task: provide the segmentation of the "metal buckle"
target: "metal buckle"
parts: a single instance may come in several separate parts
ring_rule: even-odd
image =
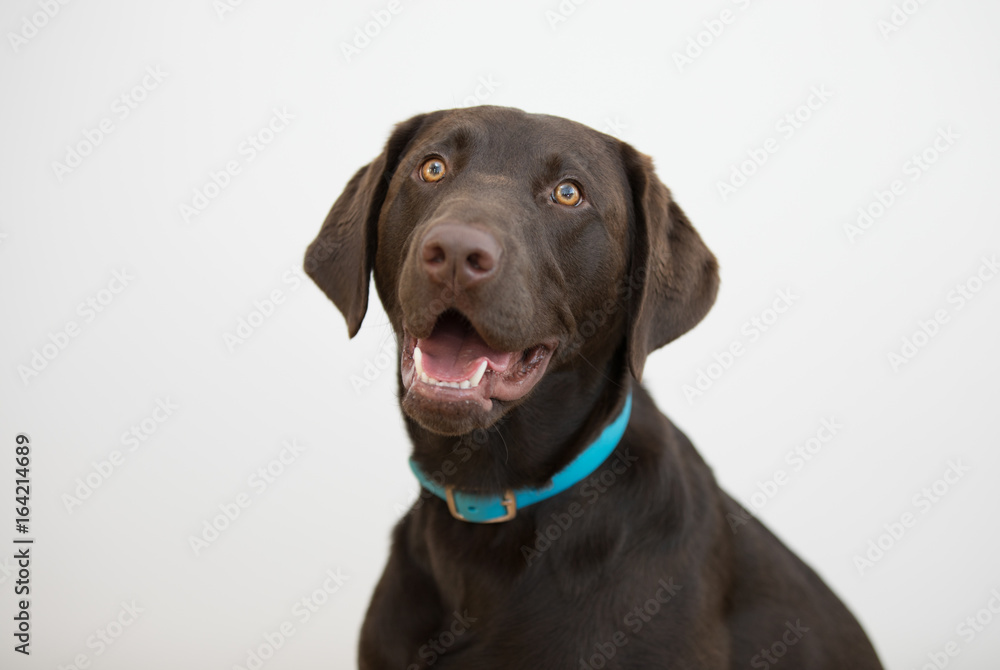
[[[516,499],[511,489],[505,491],[503,500],[501,502],[507,512],[504,516],[480,522],[468,519],[462,516],[455,505],[454,496],[454,486],[445,486],[447,504],[450,512],[453,517],[460,520],[475,523],[497,523],[507,521],[513,519],[517,514]]]

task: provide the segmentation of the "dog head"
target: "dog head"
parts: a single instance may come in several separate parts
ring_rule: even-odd
[[[356,335],[367,309],[370,274],[399,341],[403,411],[426,430],[455,436],[493,425],[532,394],[544,379],[607,365],[615,351],[624,352],[620,365],[640,380],[647,355],[697,325],[713,304],[718,286],[717,262],[654,172],[650,159],[617,139],[566,119],[486,105],[419,115],[396,126],[381,155],[353,176],[306,253],[305,270],[345,316],[350,336]]]

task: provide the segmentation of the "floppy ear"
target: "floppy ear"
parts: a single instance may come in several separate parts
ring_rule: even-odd
[[[647,355],[692,329],[708,312],[716,297],[719,281],[717,260],[702,240],[678,205],[674,202],[669,191],[656,175],[650,158],[623,142],[622,149],[625,168],[632,195],[633,243],[630,273],[632,291],[629,308],[628,360],[633,376],[640,381]]]
[[[421,126],[427,115],[419,115],[397,125],[380,156],[356,173],[333,205],[316,238],[307,249],[304,262],[304,270],[334,303],[347,321],[349,336],[353,338],[358,332],[367,309],[370,276],[374,262],[377,242],[377,224],[393,173],[408,144]]]

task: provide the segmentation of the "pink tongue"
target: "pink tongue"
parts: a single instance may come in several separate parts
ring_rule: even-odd
[[[439,320],[429,338],[417,340],[417,345],[422,353],[422,365],[425,373],[436,379],[443,381],[462,381],[469,378],[480,364],[483,358],[487,359],[489,368],[502,373],[509,365],[514,352],[501,352],[489,347],[473,328],[460,317],[445,313]]]

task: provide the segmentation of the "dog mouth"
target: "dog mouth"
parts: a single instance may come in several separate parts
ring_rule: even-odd
[[[506,351],[491,347],[466,316],[454,309],[449,309],[439,315],[430,336],[417,338],[404,329],[404,343],[401,355],[401,372],[404,386],[408,393],[416,394],[431,402],[452,405],[456,403],[473,403],[488,411],[493,408],[493,401],[515,401],[526,395],[542,376],[556,346],[556,340],[549,340],[517,351]]]

